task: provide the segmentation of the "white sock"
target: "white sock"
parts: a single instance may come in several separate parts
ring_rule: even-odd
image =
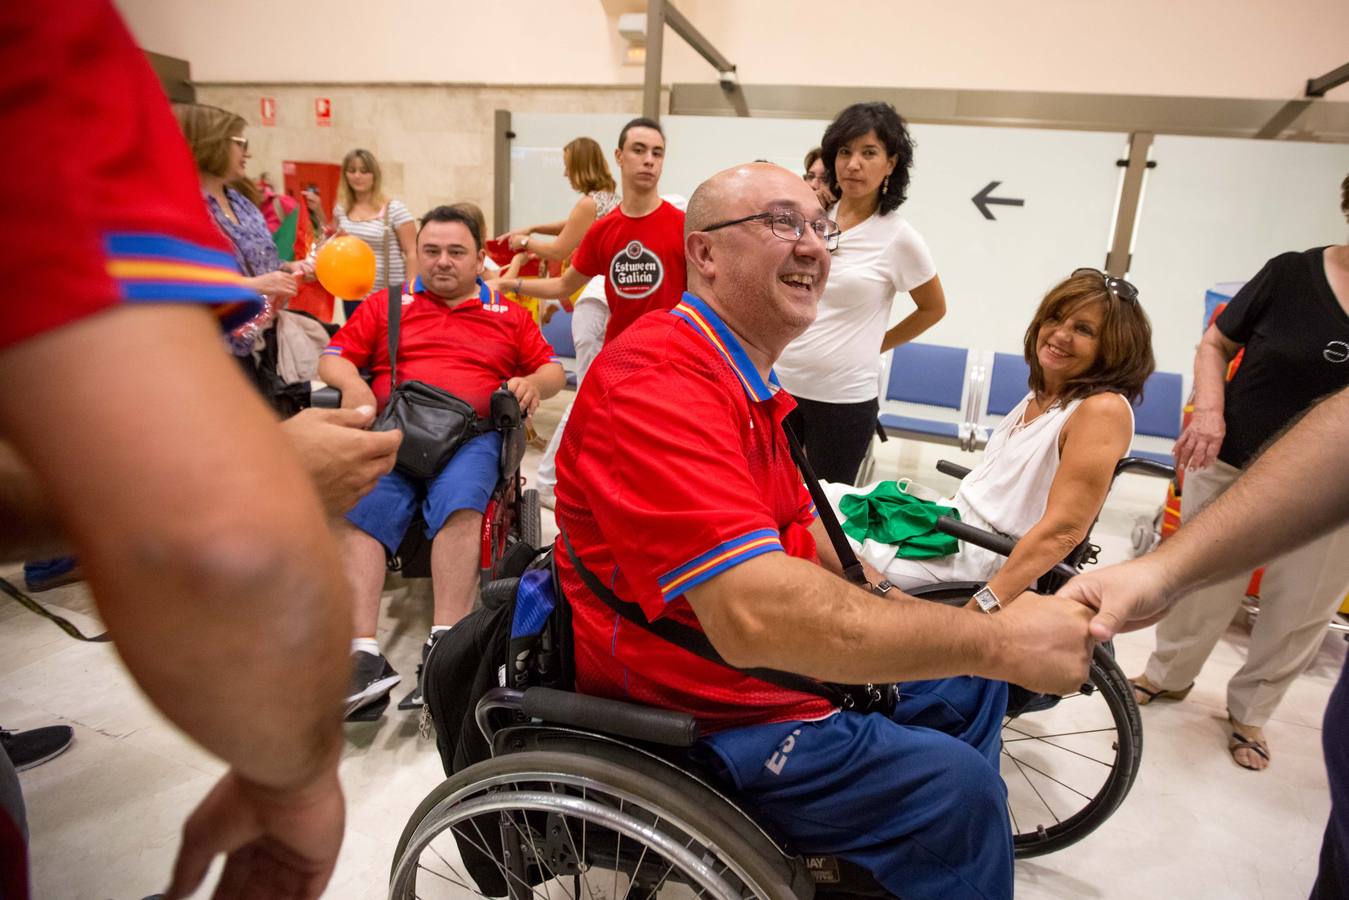
[[[352,652],[365,652],[377,656],[381,654],[380,648],[376,639],[372,638],[357,638],[352,640]]]
[[[427,642],[428,645],[433,644],[438,637],[444,632],[451,630],[453,626],[449,625],[433,625],[431,629]]]

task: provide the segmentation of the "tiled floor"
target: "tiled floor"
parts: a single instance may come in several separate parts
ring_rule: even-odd
[[[1225,751],[1224,685],[1242,658],[1246,635],[1235,625],[1220,644],[1187,702],[1144,709],[1145,751],[1138,782],[1120,810],[1096,834],[1063,852],[1017,864],[1017,891],[1021,898],[1305,898],[1312,881],[1328,800],[1320,746],[1320,717],[1346,652],[1343,640],[1328,638],[1310,671],[1298,682],[1267,729],[1275,761],[1259,775],[1236,768]],[[223,768],[164,721],[132,685],[110,645],[78,643],[16,605],[0,600],[0,724],[13,729],[65,721],[77,729],[70,752],[21,776],[29,808],[36,898],[141,898],[165,886],[182,820]],[[376,898],[384,893],[393,847],[409,813],[441,777],[433,744],[418,736],[415,715],[392,712],[376,723],[347,726],[348,745],[341,769],[349,801],[347,837],[328,897]],[[429,620],[429,587],[390,581],[380,635],[395,666],[410,679]],[[1125,557],[1135,517],[1151,515],[1162,497],[1162,482],[1133,476],[1119,483],[1096,534],[1107,562]],[[878,446],[877,478],[909,474],[940,489],[950,484],[932,469],[936,458],[975,459],[947,449],[891,442]],[[76,585],[39,595],[83,627],[98,631],[87,590]],[[1118,656],[1127,673],[1138,672],[1152,644],[1149,631],[1120,638]],[[539,431],[549,433],[570,393],[546,403],[539,417]],[[532,476],[538,453],[532,450],[525,467]],[[15,581],[20,572],[11,568],[0,574]],[[546,512],[545,532],[554,533]]]

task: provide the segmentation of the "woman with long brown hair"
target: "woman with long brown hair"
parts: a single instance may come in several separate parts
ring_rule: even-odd
[[[1024,355],[1030,370],[1027,396],[993,429],[981,461],[964,479],[952,499],[940,501],[955,508],[964,522],[1018,539],[1009,558],[965,543],[957,554],[930,559],[882,559],[866,551],[880,549],[862,545],[863,555],[900,589],[938,582],[983,581],[1002,605],[1012,601],[1085,539],[1106,498],[1117,462],[1126,454],[1134,434],[1132,406],[1155,367],[1149,322],[1132,284],[1092,269],[1080,269],[1047,292],[1024,335]]]

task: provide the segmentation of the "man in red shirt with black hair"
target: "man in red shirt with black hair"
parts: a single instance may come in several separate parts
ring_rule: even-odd
[[[890,594],[879,597],[849,583],[791,458],[782,423],[795,404],[771,373],[774,360],[814,319],[838,232],[812,191],[794,173],[758,163],[722,172],[700,186],[689,202],[685,236],[691,290],[670,313],[646,315],[605,348],[586,375],[558,456],[558,572],[573,614],[577,690],[692,713],[706,736],[694,749],[771,833],[803,852],[836,854],[867,867],[890,892],[909,898],[1012,896],[1012,844],[998,760],[1007,681],[1062,694],[1086,678],[1090,656],[1089,611],[1057,598],[1025,597],[994,616]],[[769,669],[844,684],[899,682],[900,700],[891,716],[842,711],[819,693],[749,675],[748,669]],[[694,654],[619,615],[587,582],[639,606],[649,622],[662,618],[702,631],[725,663]]]
[[[420,275],[402,295],[396,370],[397,382],[422,381],[448,391],[473,405],[480,418],[488,417],[491,393],[504,382],[516,396],[525,415],[532,415],[539,403],[565,387],[565,373],[531,315],[522,306],[504,301],[480,279],[485,256],[476,220],[456,207],[440,206],[425,215],[416,239]],[[381,652],[375,636],[387,554],[395,553],[420,504],[432,546],[431,563],[434,601],[433,628],[423,648],[423,661],[435,639],[469,613],[477,590],[480,537],[484,510],[499,477],[501,434],[495,431],[473,437],[458,449],[439,474],[422,484],[397,471],[386,474],[346,517],[340,528],[346,570],[355,597],[356,619],[347,707],[352,712],[383,697],[401,679]],[[380,291],[362,304],[325,349],[319,368],[320,379],[341,390],[343,407],[386,405],[391,388],[388,294]],[[421,706],[420,683],[399,704],[404,710]],[[368,387],[357,369],[369,367],[375,377]]]
[[[570,268],[559,277],[545,279],[527,278],[502,281],[502,287],[514,289],[516,293],[546,299],[570,298],[593,277],[604,275],[609,314],[604,343],[608,343],[646,312],[673,308],[685,289],[686,271],[683,243],[684,213],[659,195],[659,180],[663,169],[665,142],[659,123],[649,118],[637,118],[624,125],[614,157],[621,176],[622,199],[618,207],[591,225],[573,255]]]
[[[345,808],[336,769],[343,744],[338,707],[346,672],[350,603],[321,503],[293,446],[224,350],[220,329],[248,319],[261,305],[243,286],[228,245],[206,214],[193,162],[151,68],[107,0],[72,0],[56,10],[31,1],[0,4],[0,112],[8,160],[17,173],[0,200],[0,232],[5,235],[0,309],[0,560],[12,560],[69,543],[77,551],[102,618],[125,664],[157,708],[231,767],[188,820],[168,896],[194,892],[216,853],[229,853],[221,883],[239,895],[317,897],[329,879],[341,841]],[[28,896],[22,816],[0,751],[0,893],[12,900]],[[397,447],[397,438],[341,428],[377,449]]]

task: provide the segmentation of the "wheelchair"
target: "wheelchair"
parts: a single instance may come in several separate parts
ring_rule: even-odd
[[[502,433],[502,445],[498,480],[484,512],[479,556],[480,582],[484,586],[496,579],[518,576],[543,547],[540,498],[537,489],[527,489],[520,468],[526,446],[524,419],[517,398],[504,384],[491,395],[488,422],[491,428]],[[431,541],[425,537],[425,521],[418,510],[396,552],[388,556],[387,568],[408,578],[430,578]],[[340,407],[341,393],[334,388],[324,387],[311,392],[309,406],[335,408]]]
[[[850,898],[891,896],[866,870],[841,858],[777,843],[685,753],[699,736],[697,722],[690,715],[538,686],[494,688],[481,697],[474,716],[493,756],[457,772],[426,797],[411,816],[397,844],[390,880],[390,898],[475,897],[585,897]],[[1013,688],[1003,728],[1003,772],[1018,859],[1053,852],[1084,838],[1114,812],[1131,788],[1141,760],[1142,734],[1137,702],[1109,647],[1096,647],[1088,681],[1077,693],[1057,698]],[[1056,590],[1098,551],[1086,540],[1037,584],[1038,590]],[[978,545],[1007,554],[1013,540],[946,519],[939,527]],[[933,585],[910,593],[940,602],[966,603],[978,583]],[[1157,463],[1132,458],[1120,461],[1115,471],[1155,471]],[[568,684],[566,646],[547,665],[561,669]],[[483,597],[513,595],[511,583],[490,586]],[[969,471],[943,462],[939,468],[958,477]]]

